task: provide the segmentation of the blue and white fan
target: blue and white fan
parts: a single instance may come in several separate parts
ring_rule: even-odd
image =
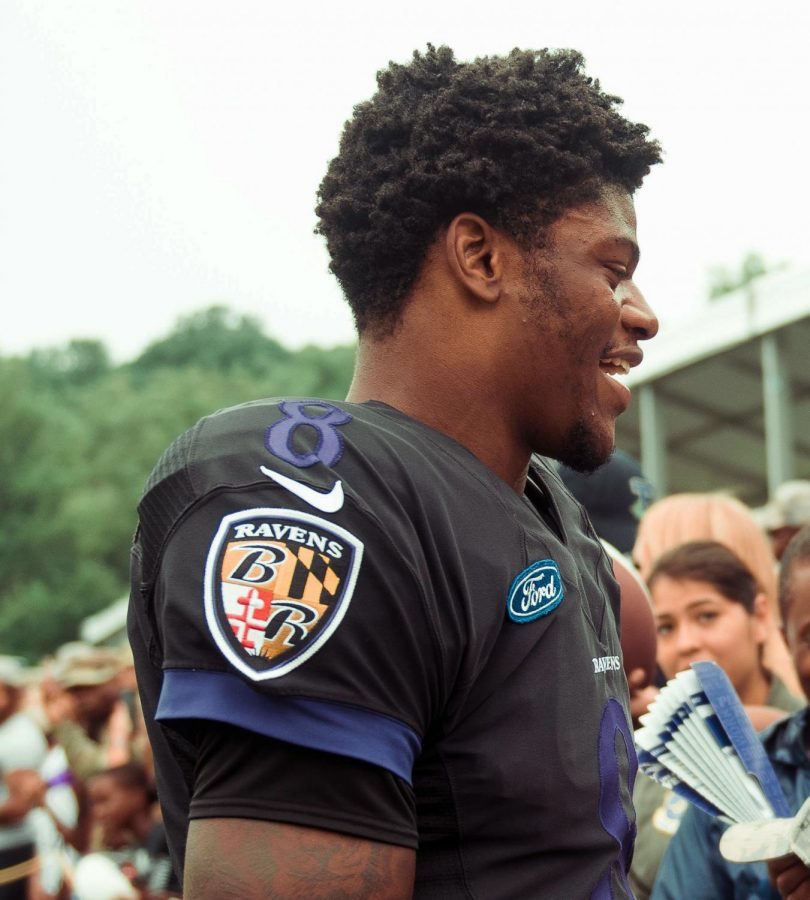
[[[714,662],[698,662],[668,682],[641,721],[642,726],[635,734],[640,768],[646,774],[708,813],[736,826],[724,833],[720,850],[726,858],[739,862],[765,859],[791,852],[810,854],[810,839],[806,849],[799,838],[810,832],[810,800],[794,818],[763,747],[731,683],[723,670]]]

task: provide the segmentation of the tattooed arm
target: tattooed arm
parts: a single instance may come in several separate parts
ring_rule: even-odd
[[[185,868],[185,896],[193,900],[264,900],[268,897],[292,900],[405,900],[412,896],[415,859],[415,850],[312,828],[264,821],[232,818],[192,819],[189,830]]]

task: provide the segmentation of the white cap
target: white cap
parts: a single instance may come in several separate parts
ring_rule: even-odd
[[[801,527],[810,523],[810,480],[793,480],[782,483],[776,490],[773,497],[766,505],[753,510],[754,515],[761,527],[768,531],[787,526]]]
[[[24,683],[24,667],[21,661],[16,657],[4,655],[0,655],[0,683],[6,684],[12,687],[21,687]]]
[[[74,873],[73,891],[77,900],[137,900],[138,892],[113,860],[101,853],[92,853],[82,857],[76,866]]]

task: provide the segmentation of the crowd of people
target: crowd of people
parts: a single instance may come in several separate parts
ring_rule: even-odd
[[[808,689],[803,635],[797,630],[810,602],[810,481],[785,482],[766,506],[753,509],[725,493],[680,493],[647,504],[642,513],[638,502],[627,502],[642,477],[638,464],[623,456],[589,476],[567,475],[567,483],[586,507],[595,506],[594,527],[606,538],[620,541],[648,586],[657,635],[658,684],[647,685],[634,700],[633,715],[641,716],[661,685],[698,660],[710,660],[723,667],[754,724],[762,735],[787,797],[796,811],[810,794],[810,758],[804,748]],[[726,863],[718,848],[724,824],[691,806],[683,797],[640,773],[633,793],[637,830],[630,882],[638,900],[678,900],[684,898],[780,897],[776,873],[764,865]],[[782,885],[810,879],[804,866],[782,876]],[[625,498],[606,514],[604,497]],[[653,500],[651,485],[639,492]]]
[[[181,896],[168,854],[131,658],[128,648],[100,648],[78,642],[66,644],[35,668],[11,656],[0,657],[0,899],[5,900],[145,900]]]

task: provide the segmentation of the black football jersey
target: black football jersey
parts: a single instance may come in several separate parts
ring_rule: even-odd
[[[207,417],[170,447],[153,472],[139,508],[140,522],[133,551],[130,633],[155,755],[159,792],[175,857],[180,856],[194,797],[197,759],[206,722],[236,727],[299,750],[299,770],[323,753],[383,772],[413,795],[412,823],[380,828],[379,839],[417,848],[416,898],[606,898],[631,896],[626,879],[635,831],[631,796],[636,767],[618,635],[618,590],[609,564],[580,507],[542,459],[534,462],[522,497],[453,439],[379,402],[359,404],[289,399],[254,402]],[[334,790],[319,792],[314,774],[310,791],[283,808],[243,813],[373,837],[347,801],[345,816]],[[263,753],[234,754],[233,766],[264,766]]]

